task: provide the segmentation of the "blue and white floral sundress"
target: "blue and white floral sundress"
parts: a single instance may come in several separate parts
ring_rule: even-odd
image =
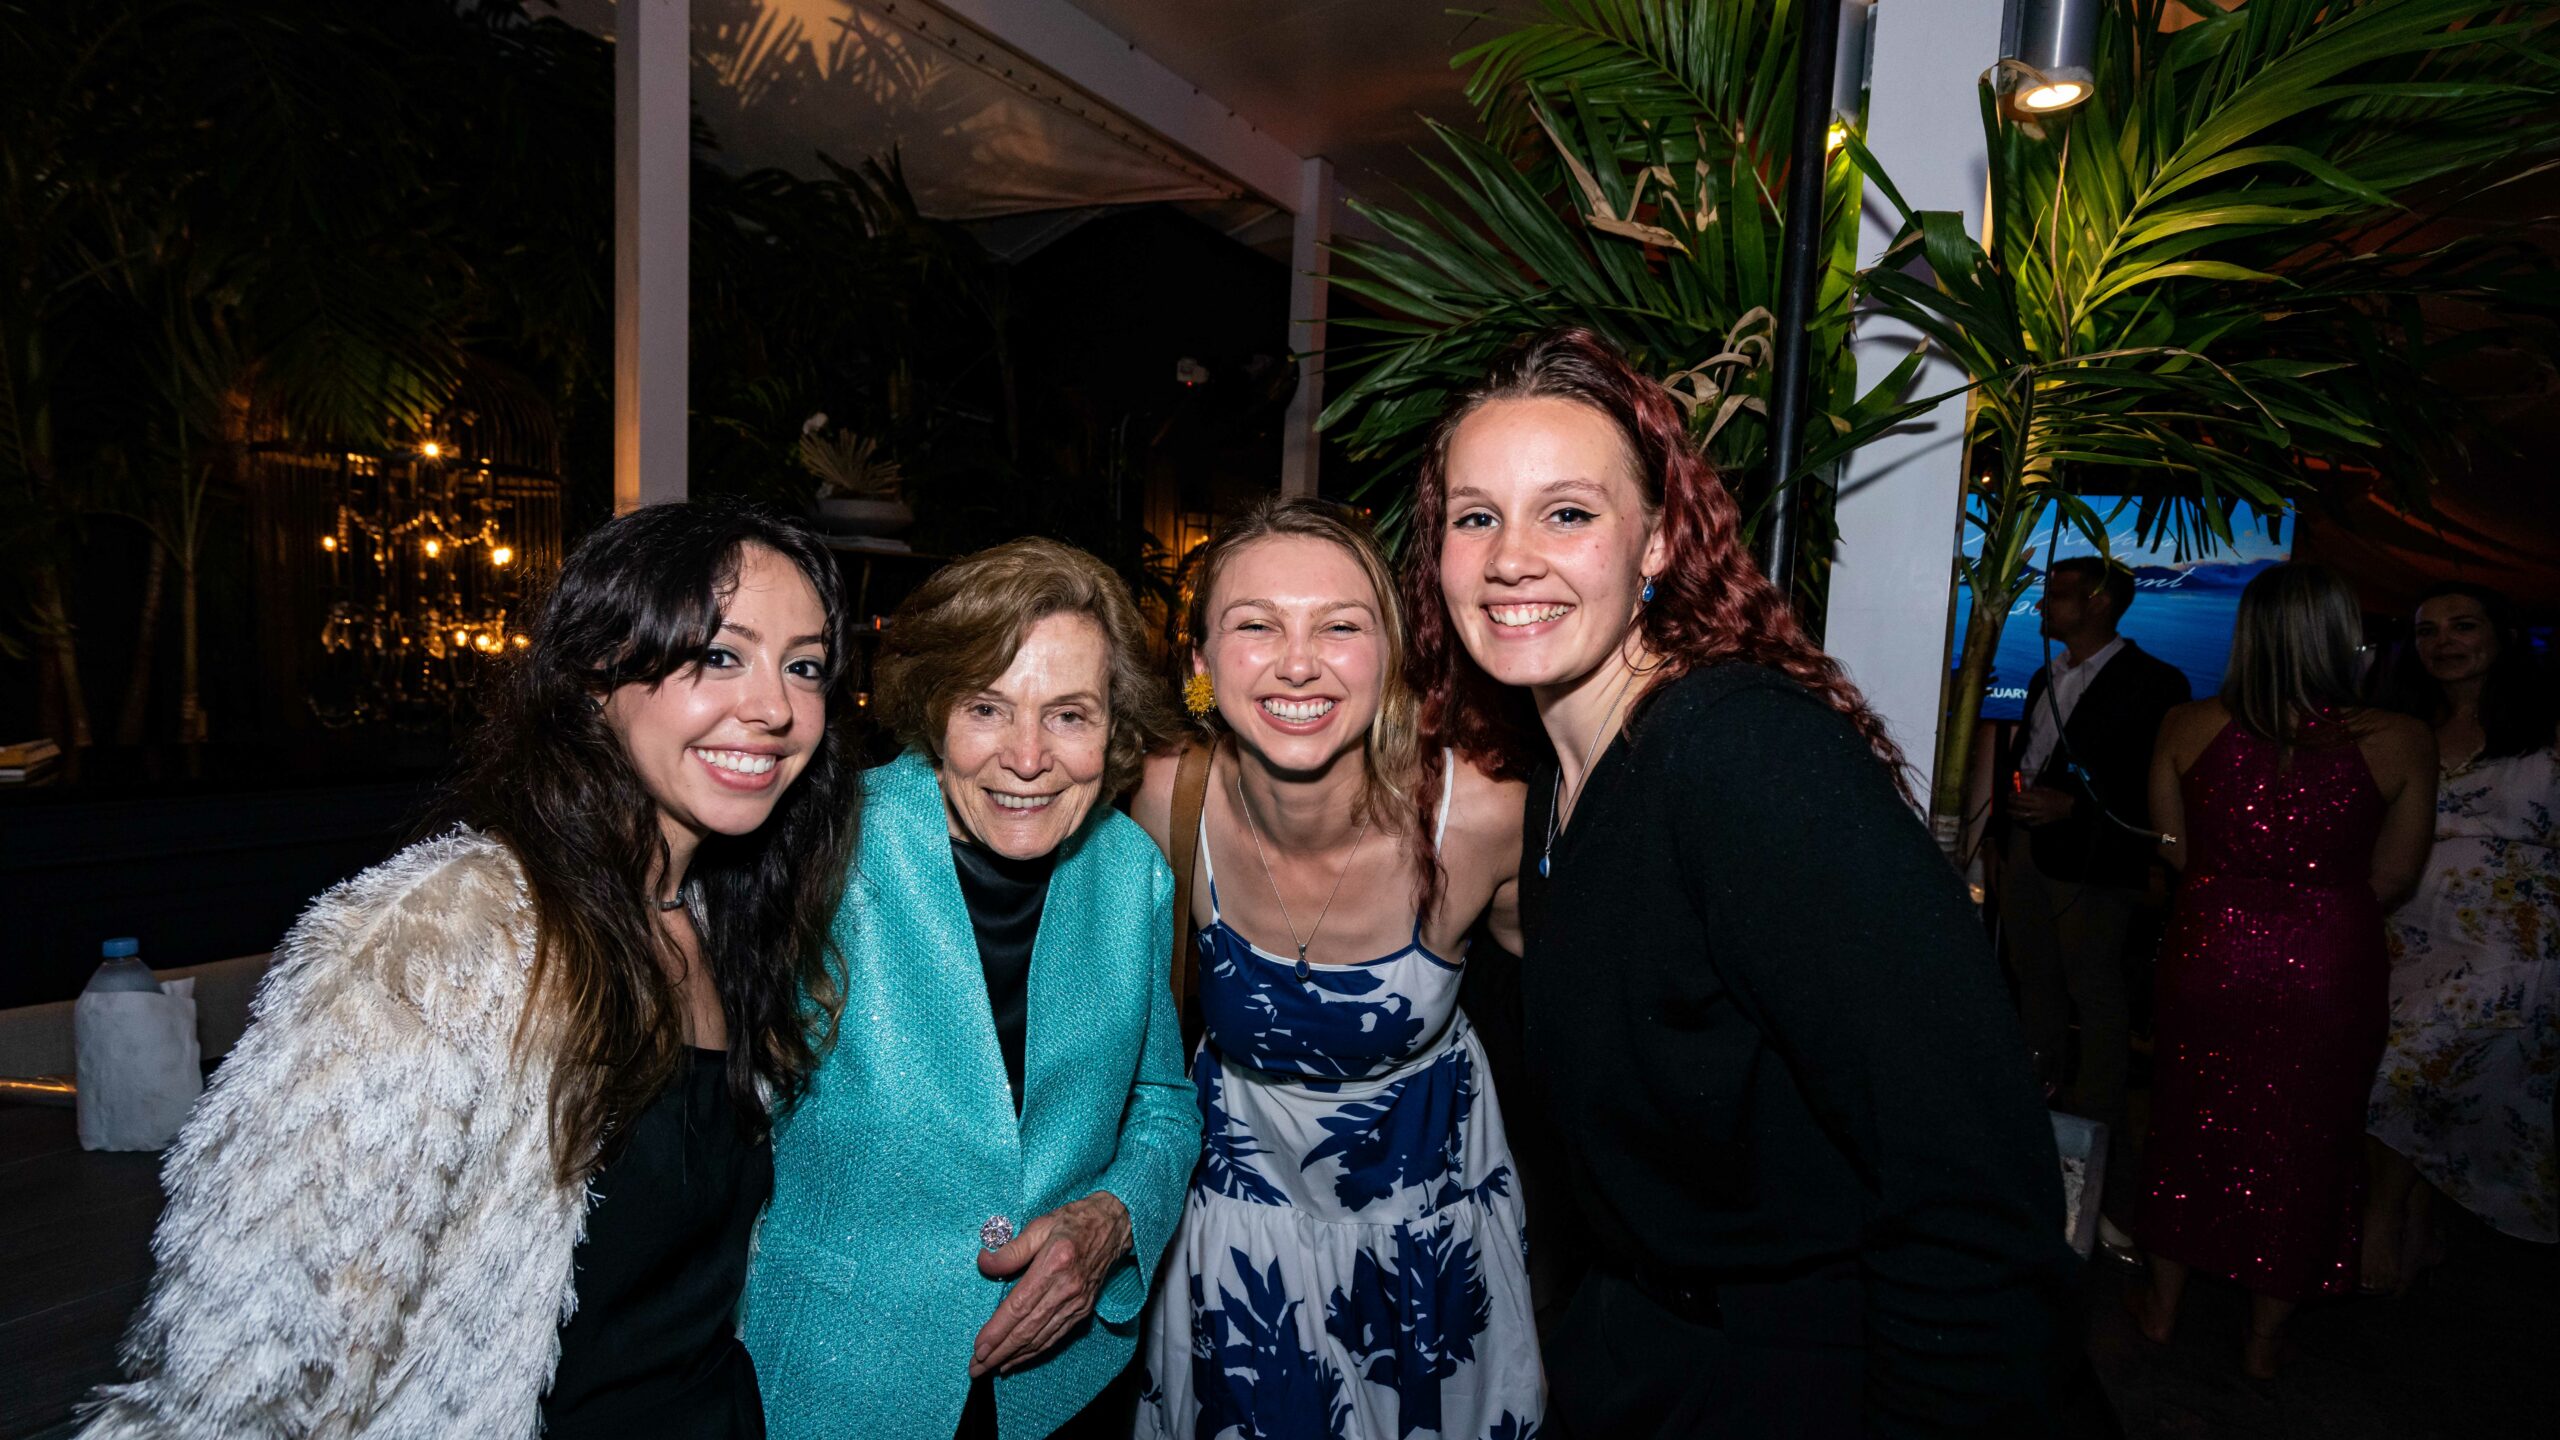
[[[1518,1184],[1481,1044],[1457,1006],[1460,969],[1424,948],[1419,926],[1404,949],[1362,964],[1301,966],[1250,943],[1221,919],[1204,823],[1201,841],[1213,920],[1197,932],[1205,1038],[1192,1066],[1204,1121],[1204,1148],[1148,1321],[1139,1440],[1524,1440],[1537,1434],[1545,1394],[1531,1308]]]

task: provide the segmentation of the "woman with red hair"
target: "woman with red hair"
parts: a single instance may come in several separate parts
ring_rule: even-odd
[[[2058,1159],[2018,1028],[1971,904],[1911,810],[1895,743],[1740,546],[1737,507],[1692,441],[1676,403],[1592,332],[1569,328],[1524,340],[1445,416],[1422,470],[1407,588],[1426,729],[1495,764],[1533,759],[1521,876],[1527,1057],[1566,1148],[1567,1180],[1595,1257],[1547,1351],[1553,1411],[1578,1436],[2014,1434],[2049,1428],[2061,1309],[2077,1282],[2064,1235]],[[1533,702],[1546,745],[1505,724],[1518,689]]]

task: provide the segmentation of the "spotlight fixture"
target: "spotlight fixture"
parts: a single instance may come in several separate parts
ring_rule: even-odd
[[[2069,109],[2087,100],[2096,91],[2092,60],[2104,0],[2007,0],[2001,57],[1995,68],[1995,84],[2004,106],[2014,118],[2031,119]]]

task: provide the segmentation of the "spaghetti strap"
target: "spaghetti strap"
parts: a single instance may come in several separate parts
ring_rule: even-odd
[[[1207,807],[1204,803],[1199,823],[1199,833],[1196,843],[1208,883],[1208,896],[1211,907],[1213,923],[1220,923],[1221,918],[1217,894],[1214,861],[1208,839],[1206,824]]]
[[[1443,792],[1438,809],[1433,838],[1435,850],[1442,843],[1454,794],[1454,778],[1457,761],[1453,747],[1444,747],[1443,758]]]

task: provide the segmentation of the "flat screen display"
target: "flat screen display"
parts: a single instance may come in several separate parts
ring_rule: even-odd
[[[2109,530],[2113,556],[2135,569],[2137,597],[2120,624],[2120,631],[2147,652],[2183,670],[2195,696],[2217,693],[2223,677],[2239,595],[2249,580],[2269,566],[2289,559],[2289,538],[2271,538],[2265,529],[2235,529],[2236,544],[2209,556],[2177,561],[2169,536],[2148,547],[2136,539],[2133,507],[2128,503]],[[2042,596],[2041,575],[2057,523],[2063,527],[2051,559],[2096,554],[2096,546],[2050,510],[2029,549],[2031,573],[2036,576],[2017,598],[1996,650],[1981,718],[2012,723],[2022,718],[2027,682],[2047,660],[2035,606]],[[1969,616],[1971,594],[1959,589],[1954,634],[1960,648]],[[2118,502],[2110,498],[2083,497],[2100,515],[2114,514]],[[1983,531],[1966,525],[1966,555],[1977,556]],[[2290,515],[2276,525],[2277,537],[2290,537]]]

